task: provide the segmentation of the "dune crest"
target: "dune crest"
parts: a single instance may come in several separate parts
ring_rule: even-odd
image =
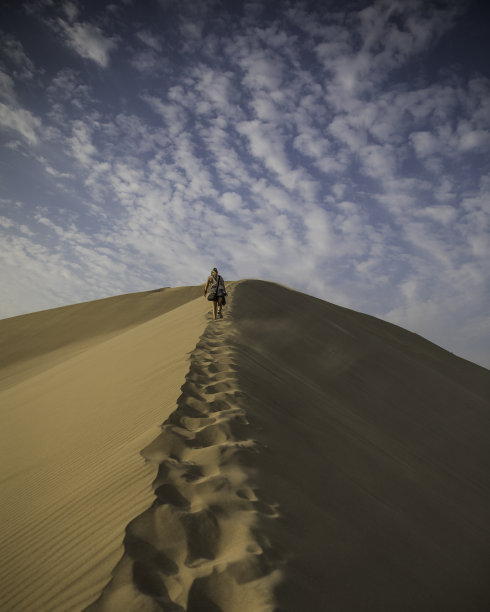
[[[254,489],[252,464],[263,449],[252,436],[253,432],[248,423],[244,397],[237,384],[235,354],[230,340],[233,334],[232,307],[228,306],[225,320],[209,323],[190,357],[190,368],[175,410],[162,425],[162,433],[141,452],[147,460],[158,465],[158,475],[153,484],[156,498],[153,505],[128,525],[124,542],[125,552],[101,598],[88,608],[86,612],[160,609],[178,612],[197,612],[205,610],[237,610],[254,612],[274,610],[273,589],[281,578],[276,555],[268,540],[264,524],[277,518],[277,509],[261,500]],[[228,300],[232,301],[233,287],[230,283]]]

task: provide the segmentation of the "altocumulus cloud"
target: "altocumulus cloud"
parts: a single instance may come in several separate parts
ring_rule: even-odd
[[[0,125],[2,137],[2,186],[0,218],[3,295],[0,304],[2,316],[130,291],[202,282],[211,265],[218,265],[226,278],[257,277],[276,280],[326,299],[399,323],[474,361],[490,366],[488,297],[489,223],[490,78],[480,58],[489,52],[477,4],[406,1],[233,3],[215,2],[92,3],[33,0],[7,7],[3,26],[0,71]],[[469,28],[473,35],[473,52],[463,49]]]

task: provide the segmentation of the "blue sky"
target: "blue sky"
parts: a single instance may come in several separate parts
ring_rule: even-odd
[[[490,367],[489,256],[490,182],[490,49],[486,3],[409,0],[334,2],[246,2],[161,0],[100,2],[31,0],[2,3],[0,78],[0,205],[1,317],[128,292],[203,282],[214,264],[226,279],[259,278],[277,281],[319,297],[397,323],[466,358]]]

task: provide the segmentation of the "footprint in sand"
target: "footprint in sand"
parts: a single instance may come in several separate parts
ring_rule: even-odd
[[[124,543],[125,553],[105,593],[109,599],[125,578],[118,578],[118,571],[127,576],[129,564],[133,588],[149,600],[144,605],[173,612],[225,612],[231,609],[242,609],[243,602],[248,602],[243,611],[271,610],[269,583],[260,583],[275,570],[277,564],[269,542],[258,531],[258,522],[278,517],[277,508],[262,501],[250,480],[253,469],[253,458],[262,448],[250,437],[251,429],[244,406],[249,398],[237,387],[236,364],[230,344],[229,328],[232,309],[220,329],[211,321],[191,355],[189,368],[176,409],[163,424],[161,434],[141,452],[147,460],[158,463],[158,473],[154,482],[155,500],[154,505],[129,525]],[[104,593],[97,609],[104,610],[104,597]]]

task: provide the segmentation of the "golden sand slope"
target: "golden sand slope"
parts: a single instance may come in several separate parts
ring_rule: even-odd
[[[184,288],[117,298],[14,318],[0,322],[3,343],[2,356],[5,362],[16,361],[4,370],[0,398],[0,605],[1,611],[28,610],[79,610],[95,598],[107,581],[122,552],[124,526],[152,502],[151,482],[156,470],[139,457],[140,450],[157,435],[160,421],[174,409],[179,390],[188,369],[187,355],[194,347],[205,326],[207,307],[198,288]],[[43,346],[48,352],[43,364]]]
[[[0,320],[0,338],[1,346],[0,357],[1,389],[34,374],[43,371],[105,339],[109,339],[123,330],[150,320],[202,295],[200,287],[181,287],[179,288],[166,288],[102,299]]]
[[[90,611],[257,612],[447,610],[481,611],[490,609],[488,570],[490,563],[490,443],[490,373],[398,327],[270,283],[245,280],[230,286],[230,303],[223,321],[205,323],[203,300],[188,303],[94,346],[63,363],[63,347],[55,350],[57,365],[3,393],[16,402],[6,453],[12,467],[9,479],[1,478],[9,521],[9,548],[0,548],[8,576],[0,584],[21,610],[77,609],[93,600]],[[148,479],[154,474],[155,497],[149,496]],[[142,448],[147,466],[133,459]],[[73,403],[77,408],[67,420],[63,414]],[[38,414],[31,408],[38,400],[45,409]],[[124,553],[120,545],[125,520]],[[176,390],[186,374],[179,398]],[[10,382],[21,374],[11,370]],[[154,427],[165,418],[161,431]],[[192,350],[188,363],[183,353]]]

